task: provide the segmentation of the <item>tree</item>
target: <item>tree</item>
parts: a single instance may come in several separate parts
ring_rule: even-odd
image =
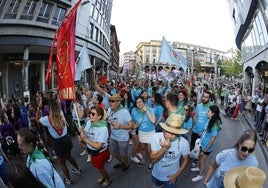
[[[243,69],[243,67],[241,61],[241,52],[238,50],[236,50],[232,58],[225,60],[222,62],[221,63],[221,73],[222,75],[226,75],[227,77],[238,76],[242,73]]]

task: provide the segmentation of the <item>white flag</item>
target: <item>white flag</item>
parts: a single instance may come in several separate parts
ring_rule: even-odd
[[[81,75],[82,71],[83,71],[92,67],[89,57],[87,50],[87,49],[86,45],[83,45],[83,47],[79,54],[75,64],[75,79],[73,80],[78,81],[81,79]]]
[[[182,56],[179,52],[175,51],[171,45],[169,44],[165,38],[166,37],[163,37],[161,46],[161,50],[159,60],[159,62],[163,63],[167,63],[167,64],[179,66],[186,72],[188,63],[185,57]]]

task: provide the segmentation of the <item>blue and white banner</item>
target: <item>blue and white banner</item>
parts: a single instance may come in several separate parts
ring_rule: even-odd
[[[161,50],[160,55],[159,62],[177,66],[181,67],[184,71],[185,73],[187,69],[187,64],[188,64],[187,60],[178,52],[174,50],[170,44],[169,44],[165,38],[166,37],[163,37],[161,46]]]

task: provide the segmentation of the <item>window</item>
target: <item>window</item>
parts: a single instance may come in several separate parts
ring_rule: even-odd
[[[95,36],[94,40],[97,42],[99,42],[99,30],[96,26],[95,29]]]
[[[89,10],[89,14],[92,18],[93,16],[94,11],[94,7],[95,6],[91,5]]]
[[[50,12],[52,7],[52,4],[48,3],[43,3],[41,7],[40,11],[37,18],[37,21],[48,23],[49,19]]]
[[[11,1],[5,16],[6,19],[15,19],[17,15],[17,12],[21,3],[21,0],[13,0]]]
[[[20,19],[29,20],[31,20],[33,18],[33,14],[36,7],[37,2],[38,1],[28,0],[25,5],[21,16]]]
[[[94,26],[93,23],[90,23],[90,27],[89,38],[92,39],[94,30]]]
[[[98,15],[99,13],[97,9],[94,9],[93,19],[96,21],[98,21]]]
[[[52,24],[57,25],[59,26],[64,19],[66,14],[66,9],[60,8],[62,7],[57,7],[54,14],[52,22]]]

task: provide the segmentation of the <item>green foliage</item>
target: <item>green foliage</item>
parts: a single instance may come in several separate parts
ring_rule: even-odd
[[[241,52],[238,50],[236,50],[235,53],[231,59],[225,60],[219,64],[221,68],[221,75],[225,75],[229,77],[235,76],[239,76],[242,72],[243,71],[243,67],[241,63]]]

